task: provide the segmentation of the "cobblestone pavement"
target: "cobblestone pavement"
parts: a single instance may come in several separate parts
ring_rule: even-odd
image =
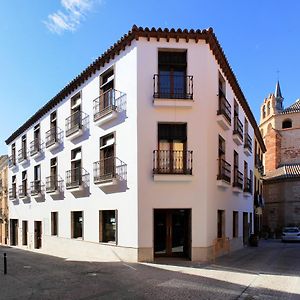
[[[132,299],[255,299],[300,299],[300,243],[283,244],[278,241],[261,241],[259,247],[243,249],[217,259],[214,263],[196,263],[185,261],[174,261],[170,260],[158,261],[153,264],[136,264],[121,262],[78,262],[17,249],[0,246],[0,300],[17,299]],[[7,252],[8,262],[8,275],[3,274],[3,252]]]

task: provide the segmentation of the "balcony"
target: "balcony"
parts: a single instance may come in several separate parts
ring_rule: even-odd
[[[247,155],[245,156],[250,156],[252,152],[252,139],[248,133],[246,133],[244,137],[244,153]]]
[[[244,190],[243,191],[250,196],[252,193],[252,180],[249,178],[245,178]]]
[[[193,76],[179,75],[170,75],[172,74],[165,75],[161,75],[155,74],[153,78],[154,82],[154,96],[153,94],[154,102],[153,100],[154,106],[175,107],[191,107],[193,104]]]
[[[109,90],[100,95],[100,97],[96,98],[93,102],[94,117],[94,121],[97,126],[99,126],[105,123],[117,118],[118,116],[119,110],[120,112],[121,98],[125,95],[122,93],[114,89],[109,89]]]
[[[55,195],[61,194],[63,190],[62,187],[62,185],[63,181],[58,179],[58,177],[56,176],[48,176],[50,177],[46,177],[46,193],[50,194]]]
[[[41,197],[42,195],[42,187],[41,180],[36,180],[31,182],[31,187],[30,192],[31,196],[37,197]]]
[[[13,187],[9,189],[9,199],[12,200],[18,199],[17,198],[17,194],[16,187]]]
[[[28,184],[24,183],[23,184],[19,186],[19,198],[27,198],[28,196],[27,185]]]
[[[233,192],[240,193],[242,191],[243,187],[243,175],[236,167],[234,170],[233,190]]]
[[[28,157],[27,153],[26,148],[21,148],[18,152],[18,162],[22,164],[24,164],[28,162]]]
[[[229,187],[231,180],[231,165],[223,159],[219,157],[218,162],[218,170],[217,181],[217,185],[221,187]]]
[[[101,187],[105,186],[116,185],[122,181],[127,180],[127,165],[122,161],[116,157],[109,157],[94,163],[94,183],[99,186]]]
[[[57,128],[54,127],[52,128],[46,132],[45,143],[46,148],[51,151],[58,147],[62,144],[62,131]]]
[[[9,158],[8,162],[9,168],[13,168],[12,169],[16,167],[17,166],[16,162],[16,158],[15,155],[11,155]]]
[[[241,121],[239,120],[238,116],[235,116],[234,119],[234,123],[233,138],[234,142],[238,145],[242,145],[243,141],[243,125]]]
[[[88,115],[83,112],[79,111],[78,111],[74,113],[70,116],[71,117],[66,118],[66,137],[70,140],[74,139],[82,135],[85,129],[87,129]]]
[[[262,177],[264,174],[264,168],[262,160],[258,157],[260,156],[256,154],[255,159],[255,166],[258,170],[258,171]]]
[[[42,144],[39,138],[35,138],[30,144],[30,156],[35,159],[40,157],[41,156],[43,152],[42,151]]]
[[[227,100],[222,90],[220,88],[219,90],[219,104],[217,112],[217,121],[220,126],[225,130],[229,130],[231,125],[231,106]]]
[[[87,186],[87,182],[86,178],[87,178],[89,174],[87,173],[85,169],[81,168],[73,168],[73,169],[66,171],[66,189],[67,189],[71,191],[82,191]]]
[[[192,176],[193,156],[193,151],[171,150],[153,150],[153,169],[154,181],[188,181],[192,180],[191,174]]]

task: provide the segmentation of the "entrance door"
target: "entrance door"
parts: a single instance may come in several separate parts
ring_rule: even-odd
[[[35,249],[40,249],[42,246],[42,222],[40,221],[35,221],[34,223],[35,241]]]
[[[16,219],[10,219],[10,245],[14,246],[18,245],[18,220]]]
[[[28,243],[28,239],[27,235],[28,229],[28,221],[22,221],[22,245],[27,245]]]
[[[190,257],[191,240],[190,209],[158,209],[154,211],[154,256],[165,256]]]
[[[248,218],[248,214],[247,212],[243,212],[243,241],[244,245],[247,245],[248,244],[249,234],[249,229]]]

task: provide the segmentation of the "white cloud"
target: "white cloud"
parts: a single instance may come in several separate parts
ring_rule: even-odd
[[[55,12],[51,14],[49,14],[47,20],[43,22],[46,26],[52,33],[61,34],[66,31],[74,32],[85,18],[88,12],[90,12],[92,8],[98,0],[60,0],[62,9]]]

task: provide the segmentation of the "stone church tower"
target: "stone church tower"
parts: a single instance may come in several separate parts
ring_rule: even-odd
[[[280,235],[282,227],[290,225],[300,225],[300,101],[298,100],[290,106],[284,109],[283,104],[284,99],[282,95],[279,82],[277,82],[274,94],[270,94],[264,101],[261,107],[261,115],[259,127],[265,143],[267,150],[264,157],[265,174],[263,184],[263,192],[265,203],[263,223],[266,229],[275,234]]]

